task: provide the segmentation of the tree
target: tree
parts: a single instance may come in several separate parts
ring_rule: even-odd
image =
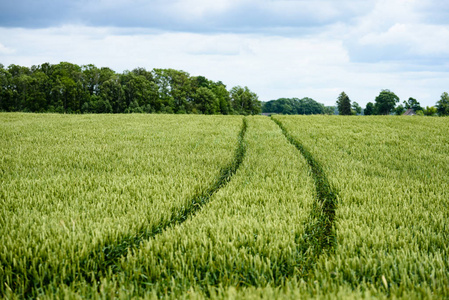
[[[357,102],[353,102],[352,107],[353,112],[357,115],[361,114],[362,113],[362,109],[358,103]]]
[[[219,107],[219,102],[215,94],[208,88],[204,87],[199,87],[201,88],[198,88],[196,93],[194,97],[194,102],[198,110],[199,111],[204,114],[214,114],[219,113],[220,105]]]
[[[319,103],[311,98],[306,97],[301,99],[295,98],[280,98],[276,100],[271,100],[263,104],[262,111],[266,113],[292,114],[303,114],[307,115],[314,114],[323,114],[325,113],[330,114],[334,114],[334,107],[329,107],[326,109],[323,104]]]
[[[368,102],[364,111],[364,115],[373,115],[375,113],[374,110],[374,104],[372,102]]]
[[[348,96],[347,96],[345,92],[342,92],[339,96],[337,100],[337,104],[339,113],[341,115],[352,115],[351,106],[351,102]]]
[[[441,96],[440,100],[438,101],[436,105],[437,111],[440,116],[448,116],[449,114],[449,94],[446,92],[444,92]]]
[[[89,92],[90,95],[97,95],[98,93],[98,89],[100,85],[100,70],[92,64],[82,66],[83,81],[83,85],[85,89]]]
[[[324,114],[329,115],[334,115],[335,113],[336,107],[334,106],[325,106],[324,109]]]
[[[24,67],[12,64],[7,69],[0,63],[0,111],[52,112],[67,113],[112,113],[139,112],[154,113],[158,112],[167,113],[185,113],[230,114],[259,114],[262,106],[256,94],[252,92],[247,88],[237,87],[233,88],[232,94],[221,81],[214,82],[203,76],[191,77],[187,72],[171,69],[155,69],[148,71],[143,68],[138,68],[118,74],[106,67],[98,68],[92,64],[80,66],[65,61],[55,65],[46,62],[40,66]],[[315,104],[305,98],[292,100],[292,113],[297,112],[299,106],[302,112],[315,108]]]
[[[375,110],[377,114],[382,115],[386,115],[390,114],[395,107],[397,105],[395,104],[399,102],[399,97],[388,89],[386,89],[381,91],[379,95],[375,98]]]
[[[231,101],[229,92],[227,91],[226,87],[223,83],[219,81],[213,85],[212,90],[216,96],[218,100],[221,114],[227,115],[232,113]]]
[[[423,110],[419,102],[415,99],[411,97],[407,100],[409,101],[403,101],[405,109],[413,109],[414,111]]]
[[[3,65],[0,64],[0,110],[9,111],[13,111],[14,109],[14,104],[12,86],[11,88],[12,80],[12,76],[8,70],[4,69]]]
[[[403,105],[399,105],[394,109],[394,113],[397,115],[402,115],[404,113],[405,109]]]
[[[194,93],[192,89],[191,77],[187,72],[170,69],[153,69],[152,74],[154,81],[160,89],[158,91],[160,103],[164,105],[166,112],[176,111],[179,109],[185,109],[189,110],[190,102]]]
[[[437,111],[437,108],[433,106],[431,107],[427,106],[423,111],[424,115],[428,116],[432,116],[436,115]]]
[[[257,94],[250,91],[248,87],[235,86],[231,89],[230,93],[232,106],[234,111],[239,114],[248,115],[253,115],[261,113],[261,104],[258,98]]]
[[[298,103],[297,108],[297,113],[300,114],[304,114],[308,115],[313,114],[324,114],[325,110],[324,105],[320,103],[319,103],[313,99],[308,97],[304,97],[304,98],[298,100],[296,99]]]
[[[111,105],[113,113],[123,113],[127,107],[124,95],[124,92],[117,75],[114,76],[102,83],[99,89],[100,91],[100,96],[104,101],[108,101]]]

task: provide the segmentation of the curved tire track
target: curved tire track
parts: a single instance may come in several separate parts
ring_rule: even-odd
[[[295,237],[297,248],[297,254],[296,263],[299,268],[299,275],[304,278],[309,276],[309,274],[323,252],[331,252],[336,246],[336,235],[334,226],[337,203],[338,193],[330,184],[321,166],[315,159],[308,149],[290,134],[280,121],[272,117],[270,118],[279,126],[287,140],[298,149],[306,160],[310,167],[316,190],[316,199],[314,203],[308,220],[305,225],[305,230],[302,236]]]
[[[103,259],[98,267],[98,271],[105,271],[110,267],[115,268],[115,264],[121,256],[125,255],[131,250],[139,247],[141,242],[151,238],[161,233],[169,228],[183,223],[190,217],[194,216],[203,206],[209,202],[211,197],[221,188],[227,184],[235,173],[243,160],[246,150],[244,138],[247,128],[247,121],[244,117],[242,127],[238,136],[238,141],[233,160],[228,165],[221,169],[219,175],[216,180],[211,186],[201,193],[194,196],[188,201],[189,205],[173,209],[168,219],[150,228],[143,228],[135,235],[122,238],[119,242],[105,246],[90,254],[95,255],[101,250]],[[86,260],[92,259],[91,255]]]
[[[142,226],[136,234],[123,237],[114,241],[100,245],[84,258],[80,258],[79,263],[79,272],[73,275],[66,276],[61,281],[68,285],[77,280],[83,279],[90,283],[98,282],[104,274],[110,270],[113,272],[119,271],[117,263],[121,257],[139,248],[142,241],[150,239],[163,232],[171,227],[181,224],[189,218],[194,216],[203,206],[209,202],[211,197],[220,189],[224,187],[231,179],[238,169],[244,158],[246,152],[245,135],[247,128],[247,119],[243,118],[242,126],[238,136],[237,148],[236,146],[234,157],[230,163],[221,169],[218,177],[212,185],[202,192],[192,197],[188,202],[188,204],[180,208],[174,208],[171,213],[169,218],[149,228]],[[30,283],[26,289],[24,295],[27,298],[35,298],[48,286],[52,283],[55,275],[50,275],[37,284]]]

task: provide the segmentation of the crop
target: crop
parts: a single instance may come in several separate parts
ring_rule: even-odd
[[[248,128],[245,138],[247,150],[242,164],[228,185],[217,192],[212,201],[195,216],[180,226],[169,230],[145,243],[134,255],[123,258],[120,265],[121,273],[116,282],[116,287],[127,286],[141,296],[148,292],[160,295],[176,295],[190,290],[207,295],[217,292],[216,288],[234,286],[242,287],[251,286],[261,287],[282,285],[287,279],[301,274],[304,260],[302,251],[304,230],[314,202],[314,184],[308,173],[307,163],[297,150],[283,137],[279,128],[270,120],[264,117],[248,117]],[[113,277],[105,278],[104,285],[110,287]]]
[[[446,223],[449,218],[448,200],[449,196],[449,136],[447,132],[449,122],[448,118],[364,117],[346,117],[299,116],[291,117],[275,116],[275,120],[279,121],[293,137],[305,145],[323,167],[331,184],[339,191],[339,199],[336,211],[336,228],[337,246],[334,254],[321,257],[312,279],[319,284],[314,293],[363,297],[441,298],[449,296],[449,243],[449,228]]]
[[[97,116],[69,116],[45,115],[2,114],[0,121],[0,177],[0,221],[0,277],[2,294],[13,293],[17,295],[35,296],[44,288],[70,282],[79,278],[93,276],[107,266],[114,256],[125,254],[131,243],[138,244],[148,228],[161,231],[171,217],[190,205],[190,201],[209,188],[225,166],[233,159],[236,140],[242,122],[240,117],[163,116],[159,115]]]
[[[449,297],[449,228],[447,224],[449,217],[449,118],[306,116],[241,117],[233,116],[123,115],[78,116],[17,114],[0,114],[0,282],[0,295],[7,298],[103,298],[192,299],[215,298],[233,299],[364,298],[440,299]]]
[[[61,285],[55,290],[47,290],[48,294],[56,293],[62,297],[75,297],[80,294],[86,297],[93,297],[97,294],[122,297],[131,295],[143,297],[153,297],[167,296],[175,298],[193,293],[203,297],[226,293],[228,288],[254,286],[262,288],[274,288],[285,283],[291,278],[302,274],[305,253],[301,252],[305,228],[309,220],[314,201],[314,183],[308,172],[307,162],[295,148],[286,140],[278,126],[266,117],[247,117],[248,126],[243,140],[245,151],[240,167],[226,186],[220,188],[212,197],[207,205],[180,225],[171,227],[159,234],[143,242],[141,247],[126,255],[97,282],[93,285],[85,280],[74,281],[67,285]]]

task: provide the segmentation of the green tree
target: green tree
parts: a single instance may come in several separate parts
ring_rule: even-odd
[[[180,109],[185,109],[190,111],[191,101],[195,91],[192,91],[190,75],[186,72],[172,69],[153,69],[152,73],[155,82],[159,88],[158,93],[161,104],[164,104],[166,113],[171,111],[176,112]]]
[[[95,65],[91,64],[83,66],[82,67],[82,75],[83,88],[84,88],[88,91],[90,95],[97,95],[99,91],[100,81],[100,71]]]
[[[371,115],[375,114],[374,108],[374,104],[372,102],[368,102],[364,111],[364,115]]]
[[[404,113],[405,109],[403,105],[399,105],[394,109],[394,113],[397,115],[402,115]]]
[[[298,114],[304,114],[308,115],[313,114],[324,114],[325,110],[325,108],[323,104],[319,103],[313,99],[308,97],[305,97],[299,100],[295,98],[294,97],[296,109]]]
[[[386,89],[381,91],[379,95],[375,98],[375,108],[376,114],[383,115],[387,115],[391,113],[399,101],[399,97],[388,89]]]
[[[29,94],[32,83],[32,77],[27,74],[23,73],[13,78],[13,83],[15,87],[15,91],[14,95],[15,101],[15,110],[18,111],[29,111],[28,106],[32,100]]]
[[[325,106],[324,109],[324,114],[329,115],[334,115],[335,113],[336,107],[332,106]]]
[[[423,111],[424,115],[429,116],[433,116],[437,114],[437,108],[433,106],[429,107],[428,105]]]
[[[280,98],[276,100],[271,100],[264,103],[262,107],[262,111],[266,113],[291,114],[304,114],[308,115],[313,114],[325,114],[323,113],[334,114],[334,107],[331,107],[326,110],[323,104],[317,102],[310,98],[306,97],[301,99],[295,98]]]
[[[76,93],[77,95],[76,87],[77,87],[76,83],[72,78],[64,76],[65,77],[60,78],[61,86],[62,86],[61,90],[60,90],[63,101],[63,107],[65,112],[70,112],[76,110],[79,105],[76,100],[77,100]]]
[[[231,100],[229,92],[227,90],[225,85],[220,81],[216,83],[215,83],[211,89],[216,96],[218,100],[219,106],[219,110],[221,114],[227,115],[232,113]]]
[[[360,105],[356,102],[353,102],[352,105],[352,109],[355,113],[356,115],[360,115],[362,113],[362,109]]]
[[[103,82],[99,88],[100,92],[100,96],[104,101],[108,101],[111,105],[112,111],[114,113],[123,113],[127,107],[126,105],[123,88],[120,83],[119,75],[115,75],[109,79]]]
[[[415,99],[411,97],[406,101],[403,101],[405,109],[413,109],[414,111],[423,110],[419,102]]]
[[[220,109],[219,102],[215,94],[208,88],[204,87],[199,87],[201,88],[198,88],[194,97],[195,108],[196,107],[198,111],[204,114],[216,114],[220,112]]]
[[[47,63],[29,68],[11,64],[7,69],[0,63],[0,111],[15,111],[85,113],[101,113],[148,112],[181,113],[199,112],[210,114],[231,114],[235,113],[246,114],[256,114],[260,112],[261,105],[256,94],[252,92],[247,88],[237,87],[233,88],[231,93],[221,81],[214,82],[202,76],[191,77],[187,72],[171,69],[155,69],[148,71],[143,68],[138,68],[118,74],[108,68],[98,68],[92,64],[81,66],[66,62],[53,65]],[[309,101],[295,99],[289,102],[293,114],[300,107],[302,112],[313,109],[314,104]]]
[[[61,111],[70,113],[79,111],[83,105],[83,101],[88,101],[88,99],[82,90],[83,88],[83,78],[82,67],[78,66],[78,65],[66,62],[62,62],[52,66],[52,74],[51,76],[54,83],[51,90],[52,96],[52,100],[58,100],[55,106],[60,113]]]
[[[32,74],[29,68],[16,65],[12,64],[8,68],[7,70],[10,76],[9,84],[11,99],[11,105],[12,111],[20,111],[24,110],[26,104],[28,96],[28,91],[32,80],[31,75]]]
[[[438,101],[436,105],[437,111],[440,116],[448,116],[449,114],[449,94],[446,92],[444,92],[441,96],[440,100]]]
[[[352,115],[351,106],[351,102],[349,98],[343,90],[339,96],[336,103],[337,103],[338,110],[340,115]]]
[[[232,106],[234,111],[239,114],[248,115],[255,115],[261,113],[261,104],[256,94],[250,91],[248,87],[235,86],[231,89],[230,93]]]
[[[25,104],[28,109],[33,112],[44,112],[48,109],[47,104],[47,92],[49,85],[49,79],[47,75],[38,69],[35,69],[31,77],[28,94],[28,97]]]
[[[4,68],[4,66],[0,64],[0,110],[5,111],[13,111],[14,109],[14,104],[12,86],[11,88],[12,80],[12,76],[8,70]]]
[[[144,112],[143,108],[139,106],[139,104],[137,100],[133,100],[130,104],[130,105],[125,111],[125,113],[142,113]],[[164,111],[165,113],[165,110]]]

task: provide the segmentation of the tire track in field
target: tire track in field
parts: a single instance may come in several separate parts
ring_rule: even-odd
[[[152,238],[170,228],[181,224],[189,218],[194,216],[201,208],[209,202],[211,197],[220,189],[224,187],[231,179],[238,169],[244,158],[246,151],[245,134],[248,126],[246,118],[243,118],[242,126],[238,136],[237,145],[233,159],[226,166],[222,168],[214,183],[204,191],[194,196],[188,201],[188,205],[172,209],[170,217],[156,225],[149,228],[143,226],[136,234],[122,237],[118,240],[100,245],[87,256],[79,259],[79,272],[75,274],[67,276],[61,280],[68,285],[77,280],[83,279],[90,283],[99,282],[103,275],[111,271],[114,273],[120,271],[116,264],[122,256],[126,256],[128,253],[138,249],[143,241]],[[37,285],[31,283],[26,288],[24,295],[27,298],[36,298],[48,285],[52,284],[55,274],[50,274]]]
[[[189,204],[180,208],[173,208],[170,217],[166,220],[150,228],[143,228],[135,235],[122,238],[119,242],[110,245],[102,246],[101,250],[98,249],[94,252],[86,259],[86,263],[81,262],[81,267],[85,264],[89,264],[89,261],[98,256],[100,250],[102,254],[96,272],[101,273],[111,267],[114,272],[117,268],[116,263],[121,257],[125,255],[131,250],[139,247],[141,242],[151,238],[163,232],[169,228],[183,223],[190,217],[194,216],[203,206],[209,202],[211,197],[220,189],[224,187],[231,179],[238,169],[244,158],[246,150],[244,139],[247,128],[247,119],[244,117],[241,129],[238,136],[237,148],[235,150],[234,158],[228,165],[221,169],[219,175],[214,183],[203,192],[194,196],[189,200]],[[88,272],[92,274],[93,269]]]
[[[291,135],[279,120],[272,117],[270,118],[279,126],[287,140],[299,150],[309,165],[316,190],[316,199],[313,204],[312,210],[305,224],[305,229],[303,235],[295,237],[297,248],[296,264],[300,267],[299,275],[304,278],[308,277],[310,272],[323,252],[330,252],[336,247],[336,235],[334,226],[338,195],[336,190],[332,187],[327,178],[323,169],[306,147]]]

